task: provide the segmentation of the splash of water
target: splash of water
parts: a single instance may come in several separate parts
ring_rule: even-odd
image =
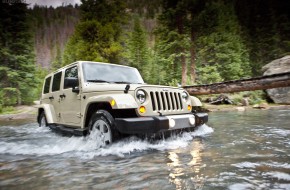
[[[60,154],[71,157],[71,156],[75,156],[86,159],[95,157],[96,156],[104,156],[113,155],[122,157],[128,154],[150,150],[165,150],[181,148],[188,146],[194,137],[204,137],[213,132],[213,128],[206,125],[200,126],[196,131],[192,132],[183,133],[179,135],[176,135],[166,139],[153,141],[144,140],[134,137],[124,139],[109,146],[99,148],[97,143],[96,143],[93,135],[85,137],[66,137],[55,134],[44,128],[39,128],[36,126],[31,126],[27,125],[22,127],[7,127],[6,130],[14,130],[15,133],[23,133],[23,140],[16,137],[14,139],[8,138],[3,141],[0,141],[0,154],[23,155],[34,155],[39,156],[52,155],[56,155]]]

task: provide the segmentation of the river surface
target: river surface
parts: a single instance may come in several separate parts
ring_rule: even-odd
[[[190,133],[185,133],[163,140],[148,141],[135,138],[128,138],[105,148],[97,148],[92,137],[66,137],[56,134],[45,128],[39,128],[37,124],[29,122],[0,123],[0,189],[6,190],[13,189],[23,189],[27,190],[38,189],[150,189],[158,190],[183,189],[254,189],[290,189],[290,110],[277,109],[279,110],[254,110],[242,112],[217,112],[209,114],[209,123]]]

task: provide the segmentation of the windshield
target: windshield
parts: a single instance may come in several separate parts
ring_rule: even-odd
[[[83,66],[84,77],[87,82],[102,82],[123,83],[144,83],[144,82],[140,74],[137,69],[129,67],[125,67],[121,66],[103,63],[85,62],[84,61]]]

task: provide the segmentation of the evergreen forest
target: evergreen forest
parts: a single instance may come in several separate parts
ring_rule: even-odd
[[[141,73],[146,83],[178,86],[177,84],[184,85],[205,84],[263,75],[262,66],[273,60],[290,54],[290,1],[286,0],[81,0],[81,5],[71,5],[53,8],[37,6],[30,8],[24,2],[9,3],[0,1],[0,113],[4,107],[31,103],[40,97],[43,79],[47,73],[78,60],[96,61],[126,65],[136,67]]]

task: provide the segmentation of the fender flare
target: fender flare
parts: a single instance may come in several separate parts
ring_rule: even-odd
[[[44,110],[45,116],[48,124],[55,123],[56,121],[55,115],[55,111],[52,105],[48,104],[40,104],[42,105],[37,105],[38,110],[42,109]],[[40,112],[38,111],[38,119],[39,117]]]
[[[194,96],[190,96],[191,101],[191,105],[195,107],[201,107],[202,105],[201,101],[196,97]]]

